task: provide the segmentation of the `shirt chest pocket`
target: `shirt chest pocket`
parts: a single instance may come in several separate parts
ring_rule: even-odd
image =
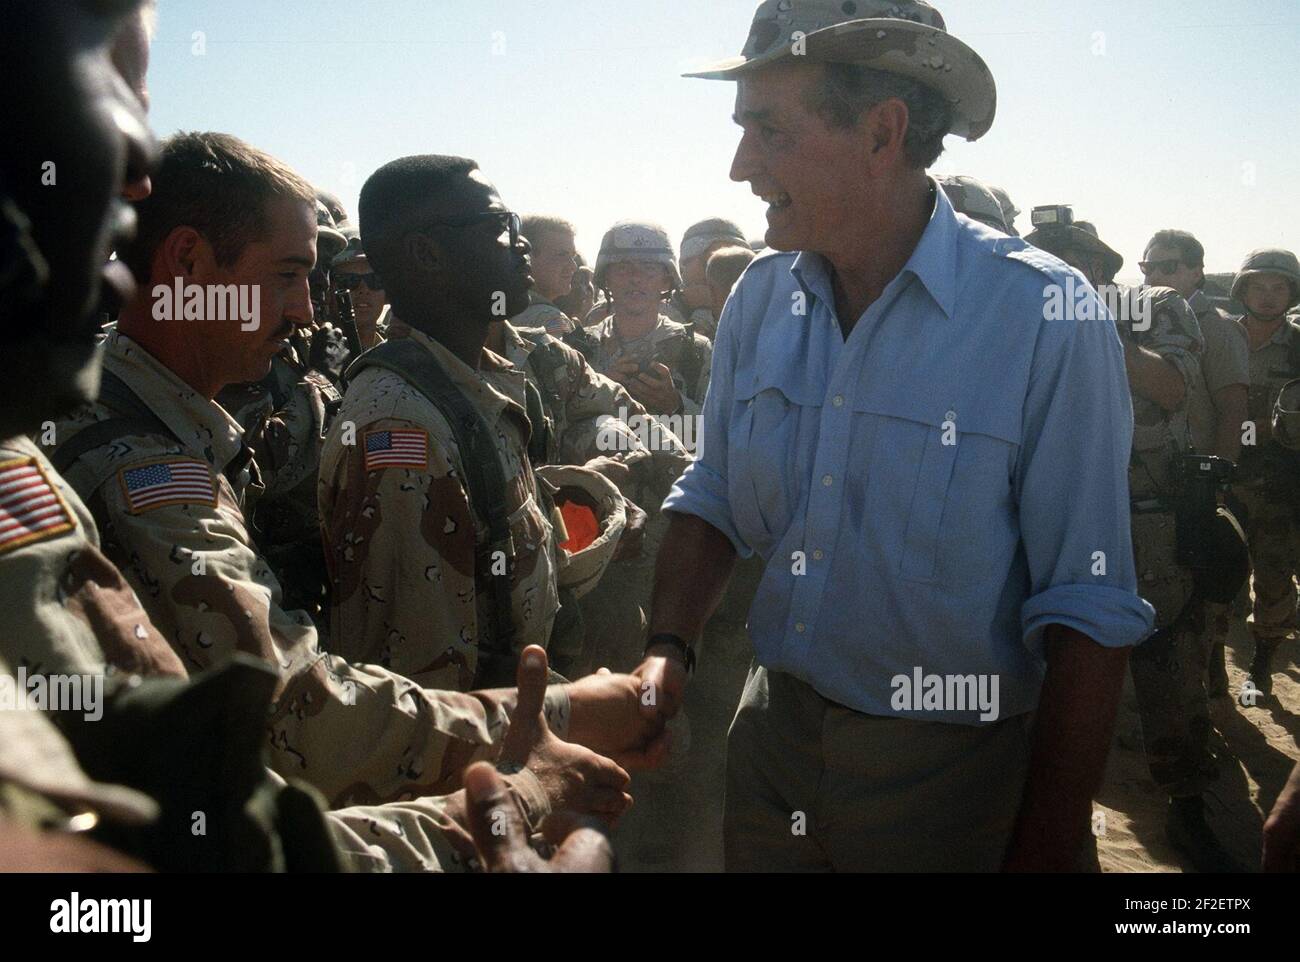
[[[736,523],[747,540],[762,553],[765,546],[779,540],[790,526],[802,495],[803,473],[809,469],[812,443],[806,434],[815,429],[820,407],[800,403],[790,395],[799,393],[786,386],[755,386],[739,392],[735,401],[734,426],[730,436],[730,495]]]
[[[995,418],[950,410],[934,413],[905,404],[885,406],[862,401],[854,406],[856,421],[847,502],[850,530],[875,532],[863,549],[884,569],[909,581],[955,585],[981,582],[995,576],[1002,566],[989,564],[990,559],[1008,557],[1015,545],[1012,485],[1018,444],[1008,436],[1014,433]]]

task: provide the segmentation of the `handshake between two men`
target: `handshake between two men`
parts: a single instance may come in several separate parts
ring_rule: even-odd
[[[481,761],[465,770],[463,798],[449,800],[469,829],[483,867],[490,872],[612,872],[615,858],[605,833],[632,804],[629,772],[655,769],[667,759],[671,738],[664,725],[679,705],[684,679],[671,674],[673,685],[665,700],[673,706],[670,715],[655,681],[635,675],[614,674],[605,669],[567,685],[571,711],[567,742],[554,735],[543,712],[548,680],[547,652],[539,646],[528,646],[521,655],[517,675],[517,699],[511,727],[502,744],[497,766]],[[519,778],[535,779],[549,803],[550,813],[539,825],[533,825],[519,798],[524,792],[511,791]],[[546,859],[533,845],[534,828],[553,853]]]

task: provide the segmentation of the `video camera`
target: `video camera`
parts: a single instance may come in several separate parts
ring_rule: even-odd
[[[1068,205],[1044,205],[1035,207],[1031,210],[1031,223],[1035,229],[1054,226],[1071,226],[1074,222],[1073,208]]]

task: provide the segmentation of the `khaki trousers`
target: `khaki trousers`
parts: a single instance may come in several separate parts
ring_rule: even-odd
[[[724,825],[725,867],[730,872],[929,872],[995,872],[1001,867],[1023,795],[1030,753],[1029,716],[1020,716],[978,727],[861,714],[825,699],[810,686],[786,674],[752,665],[728,739]]]

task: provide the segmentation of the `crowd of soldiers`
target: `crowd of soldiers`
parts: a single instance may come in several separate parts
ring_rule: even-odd
[[[424,870],[545,866],[526,841],[543,833],[560,851],[551,866],[608,868],[610,849],[569,811],[613,825],[630,806],[630,772],[651,772],[688,747],[684,723],[666,730],[640,675],[654,559],[667,521],[658,507],[692,458],[715,335],[729,292],[760,250],[734,222],[707,218],[674,240],[654,223],[616,222],[603,237],[594,266],[583,263],[573,225],[558,216],[517,216],[472,160],[435,154],[400,158],[367,178],[355,217],[280,161],[229,134],[181,133],[154,149],[144,125],[147,18],[135,11],[123,20],[71,4],[27,4],[37,42],[13,59],[46,104],[62,90],[71,109],[58,121],[31,107],[25,147],[6,147],[4,316],[26,318],[22,336],[5,332],[10,375],[0,440],[0,667],[8,674],[108,677],[106,717],[93,723],[0,711],[0,865],[55,867]],[[1157,632],[1131,660],[1151,777],[1169,797],[1169,839],[1202,871],[1236,868],[1206,823],[1202,795],[1215,770],[1207,698],[1229,694],[1223,649],[1232,620],[1248,606],[1254,653],[1246,688],[1267,699],[1278,645],[1294,630],[1300,539],[1300,317],[1300,265],[1289,251],[1259,250],[1247,257],[1230,291],[1235,317],[1205,295],[1204,248],[1186,231],[1159,230],[1140,261],[1148,285],[1114,300],[1137,424],[1129,477],[1140,593],[1157,609]],[[114,190],[135,209],[135,238],[118,237],[110,278],[126,265],[143,283],[105,315],[75,292],[76,254],[47,241],[67,225],[11,172],[86,135],[75,123],[94,106],[68,62],[83,53],[99,57],[97,81],[124,87],[112,140],[128,176]],[[1066,207],[1039,207],[1027,241],[1074,266],[1098,292],[1111,287],[1124,259]],[[959,213],[1013,236],[1017,212],[1006,193],[957,176],[939,179]],[[701,649],[743,650],[744,618],[761,566],[736,580]],[[253,290],[257,312],[212,311],[211,290]],[[121,209],[102,185],[76,216]],[[158,289],[184,294],[160,310]]]

